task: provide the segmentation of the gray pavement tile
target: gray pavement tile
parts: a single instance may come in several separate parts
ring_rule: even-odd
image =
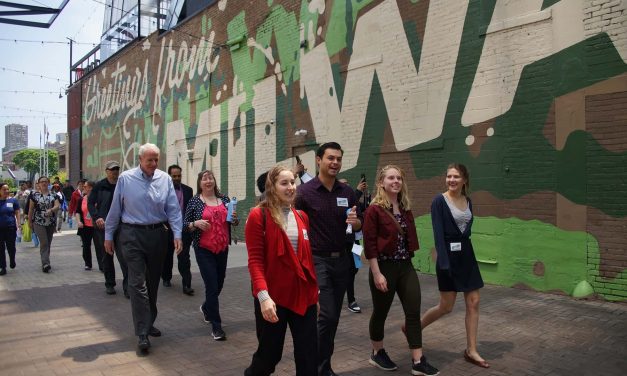
[[[119,287],[117,295],[109,296],[104,293],[104,277],[98,270],[84,271],[79,239],[72,230],[65,229],[53,239],[52,259],[53,273],[41,273],[38,250],[27,244],[18,244],[17,268],[0,279],[0,375],[190,375],[241,375],[256,348],[252,302],[246,265],[246,253],[244,245],[232,246],[224,290],[221,296],[221,312],[228,337],[227,342],[215,342],[210,337],[210,328],[202,321],[198,308],[203,299],[203,287],[196,265],[192,262],[194,297],[183,296],[175,265],[172,289],[159,287],[159,315],[156,324],[164,333],[163,337],[151,339],[153,346],[149,357],[136,356],[129,301],[124,298]],[[463,298],[459,297],[453,312],[424,330],[423,334],[424,350],[430,362],[440,369],[442,375],[623,375],[627,367],[627,304],[576,300],[569,297],[487,285],[481,292],[479,350],[492,366],[488,371],[464,362],[462,355],[465,345]],[[333,368],[342,375],[381,375],[382,371],[373,368],[367,362],[369,352],[368,321],[372,307],[367,280],[367,269],[362,269],[356,277],[356,294],[364,313],[356,314],[343,310],[337,336]],[[400,329],[403,319],[400,303],[395,300],[386,324],[386,349],[399,366],[399,374],[410,374],[409,351]],[[420,275],[423,311],[438,302],[436,281],[433,276]],[[275,375],[294,375],[291,336],[287,335],[282,363],[278,365]]]

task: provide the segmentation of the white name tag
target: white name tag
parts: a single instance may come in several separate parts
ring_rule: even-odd
[[[337,206],[340,207],[348,207],[348,199],[346,198],[342,198],[338,197],[337,200]]]
[[[9,202],[7,204],[6,202],[6,207],[9,208],[13,208],[13,203]]]
[[[309,240],[308,238],[308,234],[306,229],[301,230],[303,231],[303,237],[305,240]]]
[[[361,256],[363,249],[363,247],[361,245],[357,244],[353,244],[352,253],[353,253],[358,256]]]
[[[450,243],[450,248],[451,252],[457,252],[461,251],[461,243],[459,242],[455,242],[457,243]]]

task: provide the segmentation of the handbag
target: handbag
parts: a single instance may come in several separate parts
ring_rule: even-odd
[[[32,240],[32,236],[31,229],[27,220],[22,226],[22,240],[25,242],[29,242]]]

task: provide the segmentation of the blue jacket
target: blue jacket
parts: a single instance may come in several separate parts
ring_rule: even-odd
[[[472,244],[470,240],[472,224],[474,220],[474,214],[463,233],[459,229],[443,196],[440,194],[433,199],[431,207],[431,217],[434,237],[437,254],[437,265],[442,270],[447,270],[451,269],[450,254],[450,242],[462,242],[462,249],[468,249],[472,250]],[[470,211],[472,212],[472,205],[471,200],[467,198]]]

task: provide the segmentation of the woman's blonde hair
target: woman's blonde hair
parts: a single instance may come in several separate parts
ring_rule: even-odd
[[[387,165],[379,170],[376,180],[376,192],[371,204],[378,205],[387,209],[392,209],[392,203],[390,202],[383,186],[383,182],[386,172],[391,169],[397,170],[400,174],[402,179],[401,190],[398,195],[399,206],[404,210],[410,210],[410,206],[411,204],[409,199],[408,190],[405,173],[398,165]]]
[[[273,220],[277,225],[281,226],[285,225],[281,211],[281,201],[277,193],[275,185],[281,172],[288,171],[293,174],[295,179],[295,175],[293,171],[287,167],[282,165],[278,165],[268,171],[267,177],[265,183],[265,199],[258,204],[257,206],[261,208],[267,208],[269,211]]]

